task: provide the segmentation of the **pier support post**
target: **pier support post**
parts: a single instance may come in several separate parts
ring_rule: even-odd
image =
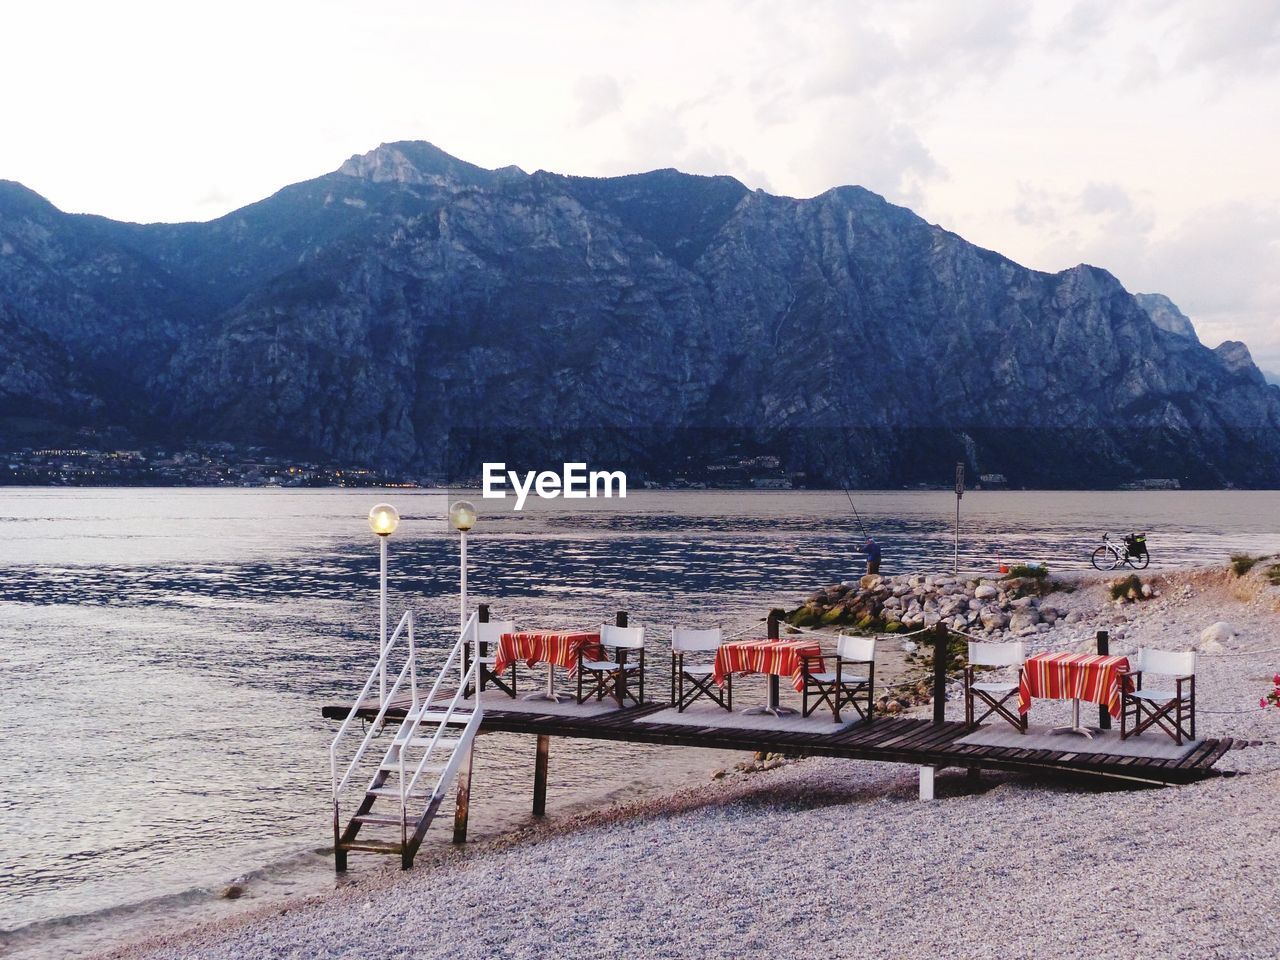
[[[1096,636],[1097,652],[1100,655],[1109,655],[1109,633],[1106,631],[1098,631]],[[1111,729],[1111,716],[1105,704],[1099,704],[1099,728],[1105,730]]]
[[[945,722],[946,694],[946,676],[949,642],[949,629],[940,623],[935,626],[933,654],[934,667],[933,690],[933,723],[939,725]]]
[[[473,762],[473,756],[475,748],[475,739],[473,738],[466,751],[457,774],[457,789],[454,820],[453,844],[462,844],[466,843]]]
[[[537,735],[533,798],[533,816],[544,816],[546,807],[547,777],[550,735]]]
[[[936,768],[932,766],[921,766],[919,769],[919,801],[930,801],[934,800],[934,783]]]
[[[488,643],[484,641],[469,644],[464,648],[463,661],[463,668],[464,674],[470,667],[473,651],[477,651],[480,657],[487,657]],[[490,613],[489,604],[483,603],[478,605],[477,612],[477,622],[482,623],[488,623],[490,619]],[[482,666],[477,666],[476,689],[477,699],[482,691],[480,686]],[[470,698],[472,694],[472,687],[468,684],[464,692],[464,698]]]

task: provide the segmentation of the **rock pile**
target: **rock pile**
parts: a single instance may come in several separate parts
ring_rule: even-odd
[[[787,621],[796,626],[847,625],[866,632],[908,633],[940,623],[967,634],[991,640],[1034,636],[1050,632],[1060,621],[1072,623],[1080,619],[1078,612],[1062,617],[1057,609],[1041,602],[1043,597],[1062,586],[1042,577],[1017,577],[1001,579],[955,577],[944,575],[908,575],[895,577],[869,576],[856,583],[841,583],[816,591],[802,607],[788,613]]]

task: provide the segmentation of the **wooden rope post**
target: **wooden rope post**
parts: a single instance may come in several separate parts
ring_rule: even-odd
[[[1098,631],[1096,636],[1097,652],[1100,655],[1109,655],[1109,633],[1106,631]],[[1111,729],[1111,716],[1105,704],[1099,704],[1099,725],[1101,729]]]
[[[544,816],[546,807],[547,777],[550,736],[541,734],[537,738],[533,800],[533,816]]]
[[[624,706],[625,674],[625,666],[627,661],[628,649],[624,647],[616,648],[617,662],[621,669],[614,685],[614,692],[619,708]],[[615,618],[615,626],[623,628],[628,626],[629,619],[627,611],[617,611]]]
[[[949,650],[949,630],[944,624],[940,623],[934,627],[934,646],[933,653],[934,667],[933,690],[933,724],[938,725],[945,723],[947,665]]]

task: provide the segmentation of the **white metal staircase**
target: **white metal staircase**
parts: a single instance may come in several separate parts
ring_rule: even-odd
[[[419,694],[412,611],[404,614],[331,745],[330,754],[333,789],[333,826],[336,870],[345,871],[348,852],[355,850],[400,855],[402,867],[410,867],[426,832],[468,752],[484,713],[478,699],[466,705],[465,692],[474,684],[478,667],[477,617],[474,613],[463,627],[425,697]],[[396,696],[407,681],[408,706],[354,812],[344,825],[341,808],[344,792],[357,776],[362,761],[376,737],[392,724],[386,718]],[[338,747],[395,654],[405,660],[354,754],[340,777]],[[457,688],[441,689],[448,676],[457,676]],[[471,656],[465,655],[468,643],[475,647]]]

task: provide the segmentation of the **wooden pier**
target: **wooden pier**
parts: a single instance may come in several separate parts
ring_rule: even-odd
[[[353,719],[394,725],[398,730],[361,805],[344,830],[338,807],[341,788],[335,770],[334,815],[336,867],[345,870],[347,850],[399,853],[404,867],[410,866],[422,837],[442,799],[451,774],[457,771],[454,842],[465,842],[470,801],[472,737],[495,732],[532,735],[536,739],[533,802],[535,816],[545,813],[549,744],[554,737],[780,754],[797,757],[817,756],[905,764],[919,768],[921,800],[933,800],[935,772],[947,768],[1017,772],[1032,775],[1072,775],[1131,785],[1164,786],[1195,782],[1215,775],[1214,765],[1236,742],[1230,738],[1195,740],[1186,749],[1160,749],[1121,740],[1109,731],[1110,717],[1100,708],[1099,725],[1108,741],[1078,740],[1072,736],[1010,735],[985,731],[945,718],[949,631],[943,626],[934,631],[933,719],[877,715],[871,722],[825,723],[821,717],[774,723],[714,708],[680,713],[667,701],[626,707],[619,692],[616,706],[588,702],[581,707],[511,699],[495,689],[474,700],[435,685],[429,703],[461,705],[462,710],[452,722],[449,713],[414,710],[414,694],[390,690],[384,711],[375,700],[322,707],[324,718],[349,722]],[[386,779],[398,771],[402,781],[408,769],[402,755],[406,744],[436,745],[444,726],[433,740],[414,735],[424,716],[466,726],[461,739],[448,741],[452,755],[421,816],[408,817],[404,799],[413,794],[386,786]],[[399,841],[367,841],[358,836],[364,825],[400,827]],[[402,808],[394,817],[369,811],[378,798],[397,798]],[[479,679],[476,659],[460,680],[475,695],[472,683]],[[768,618],[768,637],[778,638],[777,611]],[[770,674],[771,703],[777,705],[778,677]],[[1107,634],[1098,634],[1099,653],[1107,652]],[[451,658],[468,643],[465,629]],[[479,622],[487,622],[487,608],[481,607]],[[618,624],[625,627],[625,613],[618,613]],[[377,731],[368,729],[365,747]],[[375,676],[365,686],[366,696]]]
[[[922,767],[1003,770],[1031,773],[1065,773],[1156,785],[1186,784],[1214,775],[1213,766],[1234,744],[1232,738],[1207,739],[1183,758],[1171,760],[1056,750],[1033,750],[982,746],[958,743],[969,731],[958,721],[941,722],[884,716],[836,733],[790,732],[722,726],[695,726],[641,722],[645,718],[671,707],[664,702],[588,716],[541,714],[527,710],[504,710],[485,705],[480,733],[499,732],[537,735],[540,753],[545,754],[547,741],[541,738],[558,737],[789,754],[796,756],[821,756],[908,764]],[[325,707],[322,714],[328,719],[344,719],[352,707],[350,703]],[[400,720],[408,706],[408,698],[388,709],[388,719]],[[370,721],[378,713],[375,705],[357,713]]]

